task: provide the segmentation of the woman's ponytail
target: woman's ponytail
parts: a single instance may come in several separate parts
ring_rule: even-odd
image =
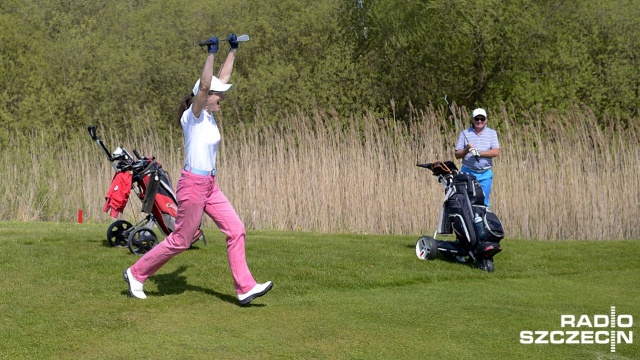
[[[178,120],[180,121],[181,118],[183,113],[190,107],[193,102],[193,98],[194,94],[192,92],[191,94],[185,97],[182,101],[179,108]]]

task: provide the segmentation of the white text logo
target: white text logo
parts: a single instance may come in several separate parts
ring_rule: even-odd
[[[633,316],[625,314],[617,315],[615,306],[611,306],[611,311],[609,315],[562,315],[560,317],[560,326],[563,330],[541,331],[520,331],[520,344],[609,344],[612,352],[616,352],[616,344],[633,344],[633,331],[629,330],[633,325]]]

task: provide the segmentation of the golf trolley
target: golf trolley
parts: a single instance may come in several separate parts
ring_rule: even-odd
[[[142,255],[158,244],[158,239],[153,229],[154,225],[167,237],[174,229],[178,202],[168,175],[154,157],[142,157],[134,148],[133,152],[138,160],[134,160],[128,151],[119,146],[110,154],[103,142],[98,137],[94,126],[90,125],[88,129],[90,136],[100,147],[116,172],[129,172],[131,176],[131,188],[142,202],[142,212],[147,214],[145,218],[134,225],[125,220],[116,220],[107,229],[107,241],[111,246],[128,247],[133,254]],[[200,239],[206,246],[206,239],[200,227],[194,236],[192,245]]]
[[[504,231],[501,223],[497,216],[484,205],[484,193],[474,175],[458,172],[456,165],[451,161],[437,161],[430,163],[415,165],[431,170],[433,174],[444,187],[445,193],[441,212],[437,228],[433,236],[423,236],[418,239],[415,249],[418,258],[424,260],[434,260],[439,252],[444,258],[453,259],[463,263],[473,262],[477,268],[490,272],[494,271],[493,257],[502,250],[499,243],[504,236]],[[435,238],[440,234],[455,234],[456,241],[440,240]]]

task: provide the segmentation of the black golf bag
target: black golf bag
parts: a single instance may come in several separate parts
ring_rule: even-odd
[[[445,193],[437,229],[433,237],[425,236],[421,237],[416,245],[416,255],[422,259],[434,259],[439,250],[444,257],[455,258],[466,263],[468,257],[480,268],[489,272],[493,271],[493,256],[502,250],[499,243],[504,237],[504,229],[498,217],[488,208],[484,204],[484,192],[473,174],[459,173],[454,163],[450,161],[437,161],[429,164],[417,164],[417,166],[430,169],[444,187]],[[435,240],[438,234],[455,234],[456,241]]]
[[[505,235],[502,225],[497,216],[484,205],[484,192],[474,176],[470,174],[459,173],[453,176],[452,191],[448,193],[443,205],[439,234],[455,234],[457,240],[464,245],[467,250],[471,251],[483,243],[499,243]]]

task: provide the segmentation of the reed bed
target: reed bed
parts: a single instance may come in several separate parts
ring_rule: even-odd
[[[411,120],[378,119],[370,115],[345,120],[331,113],[291,114],[276,124],[262,121],[259,117],[251,124],[222,128],[223,138],[218,157],[219,184],[249,229],[267,229],[386,234],[430,234],[435,230],[444,191],[428,170],[416,167],[415,162],[453,159],[453,150],[461,123],[451,126],[445,108],[433,107],[415,111]],[[498,129],[502,152],[496,160],[492,207],[504,223],[509,238],[568,240],[640,239],[639,221],[640,209],[638,122],[622,123],[612,120],[609,124],[598,126],[596,118],[587,108],[577,107],[567,114],[545,113],[537,109],[517,113],[504,108],[491,111],[489,126]],[[7,195],[0,200],[0,220],[75,221],[79,209],[83,209],[85,221],[109,223],[110,219],[101,209],[114,171],[83,129],[56,144],[49,144],[36,134],[27,140],[16,137],[12,146],[0,158],[2,169],[0,188]],[[155,120],[147,114],[141,113],[131,118],[129,129],[102,128],[97,131],[111,150],[118,145],[156,157],[172,177],[175,188],[183,162],[181,130],[176,127],[169,134],[153,131]],[[122,217],[134,222],[142,218],[141,203],[133,195]],[[462,123],[469,123],[467,109],[457,109]]]

